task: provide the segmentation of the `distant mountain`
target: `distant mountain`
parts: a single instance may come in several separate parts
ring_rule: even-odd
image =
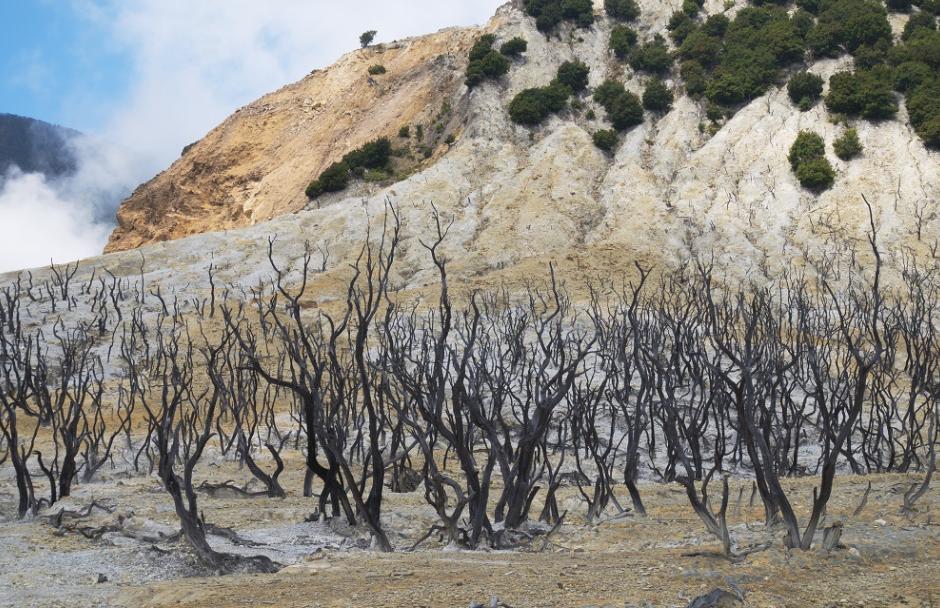
[[[9,114],[0,114],[0,179],[14,165],[23,171],[29,173],[36,172],[44,174],[48,178],[53,179],[75,173],[78,162],[68,142],[81,134],[76,131],[33,119]]]

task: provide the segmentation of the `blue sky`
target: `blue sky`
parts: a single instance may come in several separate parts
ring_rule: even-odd
[[[128,55],[109,41],[109,32],[78,4],[60,0],[3,0],[0,4],[0,21],[3,31],[0,41],[0,111],[29,116],[85,131],[97,131],[107,118],[108,107],[116,103],[116,98],[128,85],[131,62]]]
[[[379,29],[379,41],[430,32],[442,27],[486,22],[502,0],[0,0],[0,111],[25,115],[103,136],[166,157],[169,151],[198,137],[240,105],[329,63],[356,46],[357,34],[366,29]],[[153,140],[128,128],[136,111],[140,122],[160,135]],[[160,85],[173,97],[160,98]],[[152,107],[166,100],[163,111]]]

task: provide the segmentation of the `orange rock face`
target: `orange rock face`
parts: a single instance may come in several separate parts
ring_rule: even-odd
[[[351,52],[327,69],[315,71],[302,80],[278,90],[239,110],[188,149],[172,166],[141,186],[122,204],[118,212],[118,225],[111,236],[105,252],[119,251],[199,233],[243,227],[302,209],[308,202],[303,190],[325,167],[366,142],[382,136],[395,137],[402,126],[429,125],[441,111],[442,100],[451,99],[462,85],[468,51],[479,31],[474,28],[452,28],[430,35]],[[368,68],[378,63],[386,67],[386,74],[370,76]]]

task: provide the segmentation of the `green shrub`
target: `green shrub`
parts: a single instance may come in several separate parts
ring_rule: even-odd
[[[707,34],[703,28],[691,32],[683,41],[678,50],[680,57],[687,60],[694,60],[705,66],[713,66],[719,59],[719,55],[723,48],[723,42],[721,37]]]
[[[647,110],[655,112],[668,112],[671,108],[674,98],[672,91],[668,88],[662,80],[658,78],[654,78],[649,82],[644,91],[642,98],[643,107]]]
[[[594,133],[593,138],[594,144],[600,149],[606,153],[612,153],[616,148],[619,142],[619,136],[616,130],[601,130]]]
[[[323,171],[318,178],[310,183],[305,191],[306,195],[309,199],[314,199],[325,193],[342,191],[348,186],[350,179],[350,171],[348,166],[341,162],[337,162],[332,164]]]
[[[362,175],[364,181],[372,183],[380,182],[384,182],[392,178],[392,173],[384,168],[380,168],[376,169],[371,169],[364,171],[363,176]]]
[[[622,60],[626,58],[631,50],[637,42],[637,34],[633,29],[625,25],[618,25],[612,28],[610,38],[609,47],[614,53],[617,58]]]
[[[474,43],[469,52],[468,57],[471,62],[482,60],[492,49],[496,41],[496,36],[493,34],[486,34],[479,37]]]
[[[587,65],[580,61],[566,61],[559,67],[557,72],[556,81],[568,87],[572,92],[576,94],[585,90],[589,83],[589,69]]]
[[[895,65],[908,61],[920,61],[926,63],[936,70],[940,70],[940,32],[921,28],[907,41],[903,44],[890,48],[888,52],[888,60]]]
[[[360,169],[374,169],[386,166],[388,164],[391,154],[391,141],[384,137],[368,142],[361,147],[347,154],[343,158],[343,163],[346,164],[351,171],[355,172]]]
[[[401,138],[406,139],[410,137],[410,127],[406,125],[399,128],[398,137]]]
[[[873,119],[886,119],[894,116],[898,108],[893,91],[893,75],[890,69],[885,66],[879,66],[872,69],[853,72],[841,72],[833,75],[830,79],[830,89],[826,99],[826,106],[831,112]]]
[[[371,45],[375,38],[377,34],[377,30],[371,30],[364,32],[360,35],[359,40],[361,48],[365,48]]]
[[[886,0],[886,4],[888,9],[895,12],[909,12],[912,7],[912,0]]]
[[[630,92],[627,92],[615,98],[609,107],[605,108],[613,126],[619,131],[626,130],[643,122],[643,110],[639,98],[634,94]]]
[[[544,33],[552,32],[563,21],[573,22],[577,27],[588,27],[593,23],[594,19],[592,0],[524,0],[524,9],[529,15],[535,18],[537,28]]]
[[[909,61],[898,65],[895,69],[894,88],[896,91],[903,92],[911,91],[925,82],[934,77],[934,72],[929,65],[921,62],[913,61]]]
[[[610,18],[622,21],[634,21],[640,14],[640,10],[636,0],[605,0],[604,4],[606,12]]]
[[[835,172],[828,160],[824,157],[818,157],[809,160],[803,163],[797,168],[796,173],[797,178],[802,186],[807,189],[816,192],[820,192],[829,188],[833,185],[835,177]]]
[[[692,32],[696,30],[696,24],[687,14],[681,11],[675,11],[667,24],[667,29],[670,33],[670,37],[676,45],[681,45],[684,41]]]
[[[870,69],[885,62],[887,56],[888,48],[882,44],[877,46],[873,46],[863,45],[857,48],[854,54],[854,67],[857,69]]]
[[[936,30],[936,17],[925,11],[919,11],[910,17],[903,30],[901,37],[903,41],[908,41],[923,30],[928,32]]]
[[[730,107],[746,102],[764,93],[769,86],[778,80],[780,69],[802,59],[804,43],[799,32],[784,8],[772,4],[764,6],[743,8],[727,25],[714,24],[710,31],[716,33],[724,30],[723,38],[712,35],[707,39],[708,32],[703,28],[699,34],[690,35],[680,50],[685,58],[694,58],[707,69],[711,69],[705,89],[706,96],[714,103]],[[714,53],[714,40],[721,40],[720,53]]]
[[[795,171],[801,165],[807,161],[815,158],[824,157],[825,153],[825,145],[823,139],[816,132],[801,130],[790,149],[788,157],[791,167]]]
[[[666,73],[672,66],[673,60],[665,41],[658,33],[651,42],[635,47],[629,57],[629,63],[635,70],[658,74]]]
[[[815,56],[835,56],[843,49],[851,53],[863,45],[876,46],[881,40],[890,45],[892,41],[892,34],[884,5],[878,0],[831,0],[820,3],[824,8],[820,11],[817,24],[807,36],[807,43]]]
[[[829,162],[825,157],[825,144],[819,135],[810,131],[800,131],[789,152],[788,159],[801,185],[805,188],[818,192],[831,187],[834,182],[835,173]]]
[[[593,93],[594,100],[603,107],[607,108],[615,98],[626,92],[624,85],[616,80],[608,79],[595,89]]]
[[[510,62],[504,54],[491,48],[495,42],[495,36],[490,33],[479,38],[472,47],[469,54],[469,62],[466,74],[465,84],[470,88],[474,88],[486,80],[497,79],[509,72]]]
[[[821,95],[823,88],[823,80],[820,76],[804,71],[793,75],[789,81],[787,87],[788,94],[791,100],[796,104],[804,105],[804,99],[810,102],[817,100]]]
[[[347,187],[352,175],[363,175],[368,171],[383,170],[387,169],[391,157],[392,149],[390,140],[386,138],[380,138],[369,142],[357,149],[346,154],[340,162],[334,163],[322,172],[318,178],[310,183],[305,191],[308,197],[312,199],[324,193],[341,191]]]
[[[540,124],[549,116],[564,109],[571,91],[568,87],[559,83],[554,83],[546,87],[525,89],[515,96],[509,105],[509,114],[512,121],[527,126],[535,126]]]
[[[920,137],[924,140],[927,145],[933,147],[940,147],[940,95],[940,79],[934,78],[923,83],[909,92],[907,99],[907,108],[911,123]]]
[[[643,119],[643,109],[639,98],[634,94],[626,91],[622,83],[612,80],[607,80],[595,90],[593,96],[596,102],[604,107],[612,124],[617,131],[622,131],[641,123]]]
[[[697,61],[692,60],[683,62],[680,67],[680,74],[684,82],[687,94],[694,97],[701,95],[705,92],[707,83],[706,76],[706,72],[702,64]]]
[[[791,17],[791,21],[799,37],[805,41],[806,37],[815,25],[815,17],[806,10],[800,9],[795,12]]]
[[[702,29],[707,35],[722,38],[727,31],[730,21],[724,14],[715,14],[708,17],[703,24]]]
[[[863,150],[863,147],[858,136],[857,130],[853,128],[845,129],[843,134],[833,142],[834,150],[837,156],[842,160],[847,161],[860,155]]]
[[[381,75],[387,72],[386,68],[380,64],[376,64],[368,67],[368,73],[371,75]]]
[[[527,49],[527,41],[520,37],[514,37],[501,45],[500,52],[503,56],[514,58],[521,56]]]
[[[688,15],[693,18],[697,16],[700,11],[702,7],[700,3],[696,0],[683,0],[682,11]]]
[[[808,12],[815,15],[820,11],[821,0],[796,0],[796,4],[799,8]]]

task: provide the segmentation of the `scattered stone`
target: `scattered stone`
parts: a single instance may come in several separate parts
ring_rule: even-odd
[[[98,573],[97,575],[96,582],[97,584],[101,584],[109,581],[108,577],[104,574],[102,573]]]
[[[736,595],[730,592],[720,589],[715,589],[708,594],[694,599],[688,606],[688,608],[734,608],[743,604],[740,598]]]

